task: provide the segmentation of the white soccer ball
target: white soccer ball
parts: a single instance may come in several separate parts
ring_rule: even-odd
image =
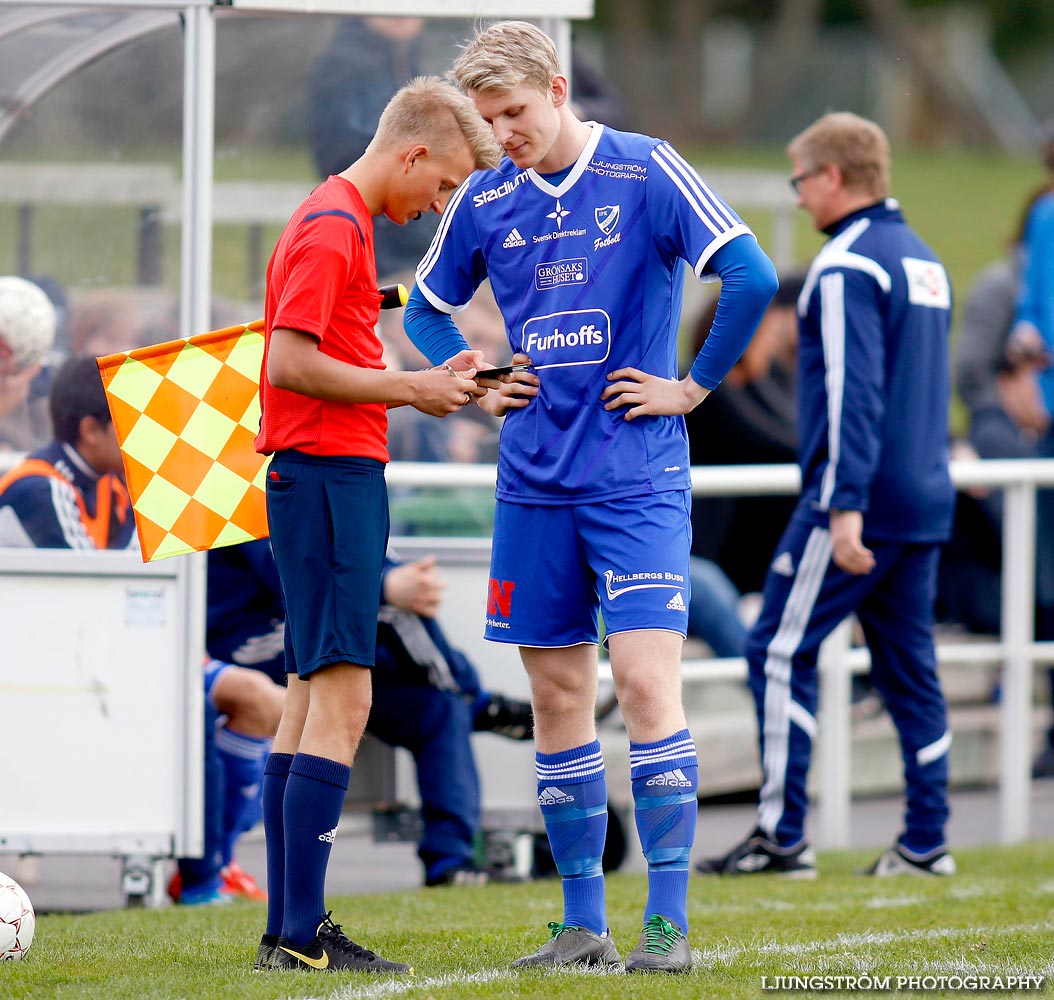
[[[18,883],[8,875],[0,873],[0,960],[20,961],[32,945],[35,927],[35,913],[29,897]]]
[[[36,284],[20,277],[8,275],[0,277],[0,339],[5,342],[11,353],[14,369],[19,370],[37,362],[52,348],[56,333],[56,315],[54,307],[45,292]]]

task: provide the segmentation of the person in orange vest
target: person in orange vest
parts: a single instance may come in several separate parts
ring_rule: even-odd
[[[71,358],[56,373],[49,399],[54,439],[28,456],[0,480],[0,547],[91,549],[123,549],[134,543],[135,533],[130,499],[123,480],[123,462],[102,382],[94,357]]]
[[[123,549],[136,544],[131,502],[123,480],[123,462],[99,370],[93,357],[75,357],[64,363],[55,374],[49,400],[54,439],[29,455],[0,480],[0,547],[90,550]],[[266,894],[230,856],[240,828],[230,833],[225,826],[226,789],[229,784],[236,792],[245,787],[255,759],[261,769],[282,710],[283,690],[257,671],[210,659],[205,666],[205,735],[203,753],[205,772],[205,847],[202,858],[180,858],[177,887],[169,889],[176,902],[190,905],[224,903],[235,897],[266,899]]]

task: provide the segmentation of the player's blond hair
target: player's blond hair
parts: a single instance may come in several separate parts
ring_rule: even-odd
[[[441,157],[451,154],[455,150],[459,135],[471,151],[476,169],[496,168],[501,158],[501,151],[490,129],[480,116],[471,100],[450,84],[435,76],[422,76],[412,80],[397,91],[382,113],[374,139],[379,144],[388,144],[402,140],[422,142],[435,155]]]
[[[524,84],[547,94],[554,77],[561,73],[560,59],[555,44],[547,34],[532,24],[522,21],[501,21],[481,30],[464,46],[449,74],[461,89],[468,93],[492,91],[504,93]]]
[[[814,170],[828,164],[839,167],[845,186],[879,199],[887,198],[890,193],[890,146],[885,132],[874,122],[849,112],[831,112],[823,116],[791,140],[787,147],[787,154],[799,160],[806,169]]]

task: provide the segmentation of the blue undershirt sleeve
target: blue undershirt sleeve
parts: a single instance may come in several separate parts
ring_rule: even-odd
[[[450,315],[435,308],[415,284],[411,292],[404,311],[404,328],[411,342],[434,365],[440,364],[463,350],[469,349],[467,343],[455,325]]]
[[[708,268],[720,277],[722,284],[715,318],[708,336],[692,365],[690,375],[695,382],[708,389],[716,388],[741,355],[778,287],[778,281],[774,266],[753,236],[744,235],[736,238],[715,252],[708,263]]]

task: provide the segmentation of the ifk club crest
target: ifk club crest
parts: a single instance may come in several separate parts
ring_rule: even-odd
[[[611,206],[596,207],[594,212],[596,224],[605,235],[610,235],[618,225],[620,217],[620,205],[609,205]]]

